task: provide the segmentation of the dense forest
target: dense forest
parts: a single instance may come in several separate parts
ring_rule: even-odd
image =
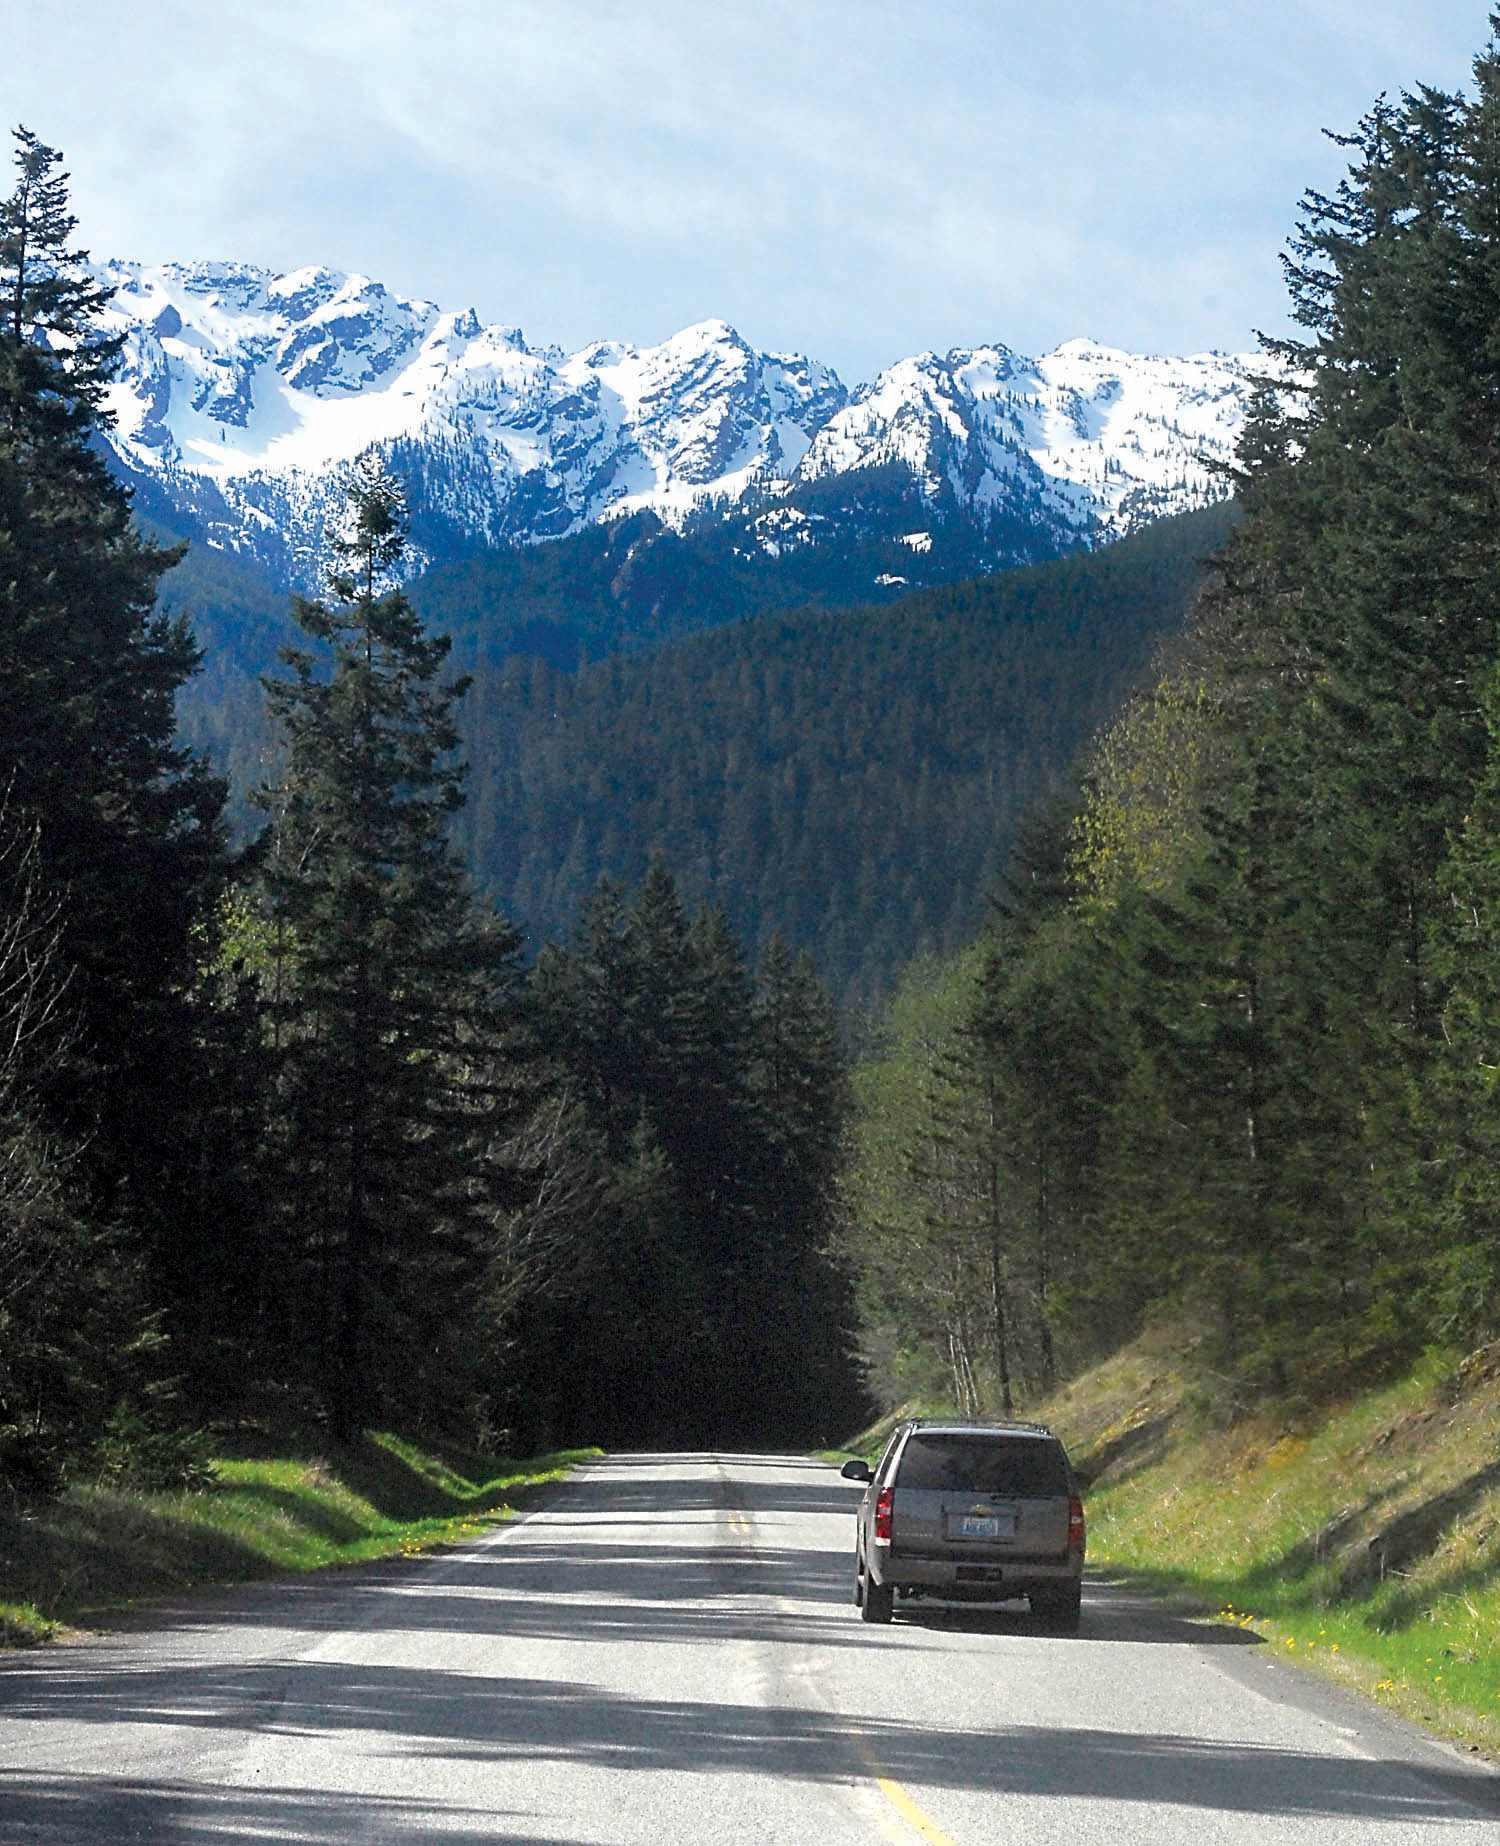
[[[458,715],[474,770],[455,835],[480,887],[523,931],[529,954],[566,935],[598,877],[637,881],[660,850],[693,903],[718,902],[756,955],[778,936],[809,955],[842,1004],[859,1009],[886,998],[911,955],[954,950],[977,929],[1021,812],[1050,784],[1181,620],[1199,581],[1199,562],[1224,540],[1230,507],[1175,517],[1095,552],[952,584],[947,579],[992,557],[996,536],[932,508],[905,507],[946,541],[919,560],[938,584],[873,600],[852,539],[863,493],[889,517],[911,486],[839,477],[841,543],[772,561],[738,544],[739,529],[721,518],[678,536],[644,514],[556,541],[440,567],[408,585],[412,603],[473,681]],[[228,777],[233,830],[253,826],[247,793],[272,767],[275,743],[257,681],[292,633],[284,601],[243,561],[198,545],[162,581],[161,607],[192,618],[205,663],[184,691],[183,735]],[[152,482],[139,480],[136,504],[162,512]]]
[[[477,672],[464,713],[476,769],[457,835],[487,890],[541,942],[562,936],[600,875],[637,881],[654,851],[664,853],[692,901],[717,903],[758,954],[777,936],[809,954],[839,1000],[856,1009],[884,998],[913,954],[955,950],[978,929],[1022,812],[1052,783],[1181,621],[1201,576],[1201,559],[1224,541],[1231,513],[1221,507],[1177,517],[1091,554],[910,595],[885,608],[777,613],[691,636],[656,652],[608,659],[571,674],[521,657]]]
[[[819,490],[838,499],[839,541],[768,558],[723,514],[676,535],[650,514],[427,572],[407,585],[413,605],[473,680],[458,715],[474,770],[455,835],[481,889],[522,929],[529,954],[566,935],[598,877],[639,881],[654,852],[664,852],[690,901],[719,903],[755,955],[777,937],[808,953],[839,1000],[857,1009],[885,999],[912,954],[953,950],[977,929],[1020,813],[1048,785],[1148,663],[1155,642],[1180,626],[1204,557],[1223,541],[1230,507],[1176,517],[1096,552],[956,583],[950,579],[993,561],[999,536],[942,507],[912,505],[910,476],[903,486],[888,478],[839,477]],[[285,603],[245,561],[198,544],[162,580],[160,607],[192,619],[205,662],[182,696],[182,734],[230,780],[229,822],[238,836],[254,829],[248,791],[273,768],[275,745],[258,682],[292,633]],[[925,520],[935,547],[916,559],[936,585],[914,593],[889,583],[876,601],[858,542],[861,515],[886,527]],[[177,536],[154,482],[138,479],[134,502],[163,540]],[[1042,530],[1031,549],[1056,549]]]
[[[1083,755],[1077,800],[1041,806],[1026,821],[992,923],[962,957],[913,969],[892,1011],[879,1053],[863,1071],[847,1238],[857,1264],[871,1372],[893,1399],[921,1384],[970,1404],[1009,1405],[1167,1308],[1198,1358],[1206,1398],[1230,1416],[1270,1393],[1293,1402],[1350,1387],[1427,1344],[1480,1342],[1500,1334],[1496,1076],[1500,1063],[1500,614],[1500,54],[1491,43],[1467,98],[1426,89],[1376,106],[1348,140],[1349,176],[1332,196],[1309,195],[1287,264],[1299,337],[1277,345],[1241,451],[1236,491],[1244,512],[1182,637],[1162,648],[1153,677]]]
[[[156,600],[181,551],[144,536],[95,439],[118,347],[98,331],[106,299],[77,248],[59,154],[20,129],[14,190],[0,205],[0,1317],[0,1478],[13,1492],[45,1491],[80,1470],[190,1478],[194,1426],[322,1430],[338,1441],[377,1421],[519,1444],[558,1435],[687,1442],[830,1437],[862,1400],[850,1361],[848,1286],[827,1256],[848,1080],[833,1008],[806,962],[772,941],[753,969],[718,909],[684,909],[665,863],[592,893],[569,942],[524,969],[516,930],[477,891],[450,838],[468,774],[456,717],[467,683],[400,587],[408,519],[401,485],[371,456],[354,473],[326,597],[295,599],[263,700],[274,752],[246,791],[258,822],[231,848],[225,783],[176,736],[176,698],[205,665],[187,621]]]
[[[733,509],[713,504],[676,529],[648,511],[616,518],[540,544],[522,544],[450,558],[451,540],[426,532],[438,560],[410,578],[407,590],[429,629],[449,635],[455,662],[489,681],[519,657],[567,671],[620,654],[651,653],[687,636],[773,612],[868,608],[896,602],[912,591],[1060,556],[1079,548],[1080,535],[1048,514],[1041,492],[1022,479],[1013,506],[981,516],[959,505],[950,484],[921,488],[905,467],[888,465],[802,484],[771,502],[754,495]],[[110,464],[130,493],[137,522],[160,543],[184,545],[185,553],[160,584],[160,606],[190,619],[204,654],[203,669],[180,691],[179,722],[184,736],[231,779],[231,815],[242,825],[244,798],[274,747],[257,684],[291,636],[286,595],[253,561],[199,541],[191,517],[168,498],[156,476],[131,468],[116,454]],[[410,445],[397,445],[389,466],[409,486],[402,465],[419,466]],[[919,528],[926,548],[914,549],[904,537]],[[422,537],[422,520],[413,516],[413,546]]]

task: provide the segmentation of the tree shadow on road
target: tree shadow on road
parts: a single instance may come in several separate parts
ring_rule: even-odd
[[[731,1774],[824,1784],[882,1773],[909,1788],[1162,1806],[1249,1817],[1341,1817],[1375,1824],[1452,1821],[1500,1811],[1500,1780],[1404,1763],[1167,1733],[1009,1725],[983,1729],[956,1729],[814,1709],[643,1697],[572,1681],[493,1677],[441,1670],[307,1661],[290,1681],[284,1665],[139,1670],[114,1676],[83,1671],[34,1674],[28,1693],[8,1701],[8,1729],[19,1742],[29,1721],[198,1727],[284,1738],[294,1758],[300,1739],[311,1739],[320,1763],[332,1734],[398,1740],[401,1754],[483,1764],[560,1762],[596,1770]],[[187,1799],[209,1802],[212,1793],[140,1782],[129,1785],[133,1830],[112,1833],[94,1821],[48,1836],[49,1806],[124,1800],[118,1782],[63,1778],[57,1785],[24,1773],[0,1781],[6,1840],[194,1837],[184,1825],[172,1832],[174,1806]],[[258,1817],[259,1838],[324,1838]],[[1082,1652],[1071,1658],[1083,1699],[1093,1671]],[[402,1831],[400,1820],[377,1831],[382,1841],[423,1837]],[[22,1800],[30,1801],[36,1825],[21,1829]],[[253,1819],[256,1794],[234,1791]],[[374,1837],[368,1825],[343,1837]]]
[[[853,1499],[827,1464],[735,1461],[735,1474],[682,1479],[658,1455],[610,1459],[563,1486],[540,1517],[435,1558],[389,1560],[335,1577],[306,1577],[104,1618],[113,1629],[273,1626],[311,1633],[363,1628],[562,1640],[716,1644],[741,1639],[857,1650],[891,1645],[891,1634],[862,1624],[853,1608]],[[1091,1587],[1085,1605],[1084,1638],[1183,1645],[1254,1646],[1259,1639],[1236,1628],[1187,1620]],[[908,1648],[920,1630],[959,1626],[997,1637],[1038,1634],[1039,1624],[1021,1609],[943,1608],[926,1600],[900,1604]]]
[[[390,1562],[359,1572],[241,1590],[146,1618],[167,1632],[148,1649],[128,1641],[11,1660],[0,1666],[0,1717],[10,1774],[0,1772],[0,1839],[37,1846],[122,1839],[321,1842],[376,1838],[392,1846],[442,1839],[449,1846],[533,1846],[535,1818],[295,1788],[221,1789],[173,1780],[34,1773],[29,1738],[56,1723],[108,1742],[117,1726],[143,1726],[174,1759],[186,1732],[234,1756],[253,1738],[275,1738],[290,1780],[305,1747],[311,1775],[326,1775],[328,1752],[481,1765],[558,1763],[597,1770],[767,1777],[826,1786],[887,1776],[914,1789],[1104,1802],[1242,1817],[1433,1823],[1500,1811],[1500,1781],[1391,1761],[1156,1732],[1016,1725],[960,1728],[834,1713],[810,1703],[782,1705],[647,1696],[653,1673],[634,1655],[629,1690],[588,1680],[622,1673],[612,1642],[879,1649],[882,1683],[900,1673],[902,1657],[954,1645],[939,1631],[958,1628],[982,1650],[1049,1649],[1047,1672],[1089,1712],[1100,1656],[1048,1634],[1020,1610],[940,1609],[919,1603],[890,1629],[863,1625],[850,1603],[852,1533],[834,1522],[777,1525],[779,1517],[848,1506],[810,1467],[807,1478],[682,1482],[647,1458],[592,1472],[528,1524],[435,1559]],[[1106,1585],[1087,1590],[1083,1639],[1185,1646],[1254,1646],[1241,1630],[1189,1621]],[[499,1676],[456,1670],[465,1658],[509,1660],[513,1650],[482,1645],[497,1637],[577,1643],[578,1679]],[[307,1647],[309,1634],[430,1634],[434,1666],[355,1664]],[[752,1541],[729,1517],[761,1488]],[[203,1629],[226,1630],[230,1645],[200,1638]],[[207,1661],[210,1645],[240,1657]],[[687,1499],[687,1526],[671,1531]]]
[[[186,1842],[210,1838],[220,1846],[264,1846],[267,1841],[313,1846],[340,1846],[377,1839],[385,1846],[556,1846],[556,1836],[527,1832],[525,1818],[412,1801],[302,1789],[209,1787],[202,1784],[136,1779],[103,1780],[74,1775],[9,1774],[0,1770],[0,1839],[32,1846],[106,1846],[109,1842],[135,1840]]]

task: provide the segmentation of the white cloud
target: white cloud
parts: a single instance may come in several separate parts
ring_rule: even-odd
[[[726,314],[764,342],[815,350],[855,376],[904,351],[986,337],[1037,349],[1086,327],[1100,338],[1164,348],[1239,344],[1280,310],[1276,255],[1303,185],[1336,177],[1339,158],[1317,131],[1350,125],[1379,90],[1428,79],[1458,84],[1484,30],[1483,10],[1454,0],[1259,0],[1057,0],[1044,12],[1015,0],[931,0],[921,9],[885,0],[761,0],[755,8],[703,6],[702,0],[302,0],[231,0],[211,10],[179,0],[76,0],[63,19],[46,0],[12,0],[0,109],[66,149],[86,239],[99,251],[152,257],[239,256],[285,267],[316,259],[369,270],[398,287],[523,323],[538,338],[657,337],[703,314]]]

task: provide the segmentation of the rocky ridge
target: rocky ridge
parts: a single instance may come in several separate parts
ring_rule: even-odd
[[[398,295],[370,278],[314,267],[283,275],[229,263],[153,266],[110,261],[98,273],[116,291],[108,318],[125,337],[124,364],[112,392],[113,444],[125,471],[149,483],[195,537],[250,558],[280,584],[310,587],[321,577],[323,525],[340,502],[344,467],[368,445],[378,444],[407,483],[413,506],[414,566],[484,548],[550,539],[644,508],[675,528],[732,509],[767,556],[829,536],[802,501],[821,484],[882,470],[907,482],[920,512],[1006,527],[1011,536],[996,564],[1026,560],[1013,534],[1034,528],[1041,557],[1221,498],[1224,486],[1210,465],[1230,456],[1251,390],[1252,359],[1216,354],[1150,359],[1075,340],[1036,360],[997,345],[906,358],[854,391],[815,359],[754,350],[724,321],[704,321],[651,348],[601,341],[572,354],[528,344],[519,331]],[[916,556],[931,539],[920,529],[900,535]]]

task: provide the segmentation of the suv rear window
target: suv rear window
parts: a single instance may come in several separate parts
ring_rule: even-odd
[[[895,1485],[903,1489],[1013,1495],[1022,1498],[1064,1497],[1070,1492],[1062,1448],[1053,1441],[1025,1438],[996,1438],[962,1435],[912,1434],[898,1463]]]

